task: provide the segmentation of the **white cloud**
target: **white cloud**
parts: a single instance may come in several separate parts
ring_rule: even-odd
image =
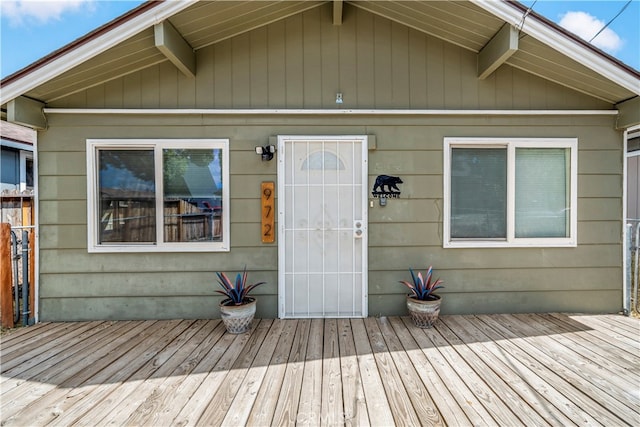
[[[582,38],[588,41],[604,27],[606,23],[585,12],[579,11],[570,11],[563,15],[559,23],[560,26],[572,32]],[[595,46],[609,53],[614,54],[622,47],[623,42],[616,32],[606,27],[591,43]]]
[[[4,18],[8,19],[10,24],[14,26],[24,25],[32,25],[45,24],[50,21],[55,20],[59,20],[64,13],[71,12],[76,12],[80,10],[93,7],[93,0],[0,0],[0,12]]]

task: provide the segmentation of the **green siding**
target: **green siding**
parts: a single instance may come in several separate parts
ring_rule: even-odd
[[[432,263],[445,282],[443,313],[463,313],[565,311],[615,312],[621,307],[622,257],[622,135],[614,130],[615,118],[567,116],[550,117],[356,116],[157,116],[61,115],[49,115],[49,129],[38,134],[40,248],[40,319],[49,320],[173,318],[205,318],[219,316],[213,271],[237,272],[247,265],[253,280],[266,280],[268,284],[258,289],[260,317],[277,316],[277,244],[260,243],[260,182],[277,180],[276,161],[262,163],[252,150],[277,134],[367,134],[376,136],[377,148],[369,152],[369,189],[378,174],[399,175],[403,180],[401,197],[380,208],[376,199],[369,211],[369,315],[404,313],[403,289],[397,280],[408,279],[408,267],[423,269]],[[485,80],[477,80],[475,54],[356,8],[349,8],[342,26],[332,26],[330,4],[297,15],[197,51],[197,78],[188,79],[166,62],[57,101],[51,107],[98,108],[335,108],[335,92],[344,93],[344,108],[493,109],[608,109],[612,106],[505,65]],[[169,253],[89,254],[87,250],[85,145],[88,138],[230,138],[231,251],[227,253]],[[578,248],[442,249],[443,181],[442,149],[445,136],[506,137],[578,137]]]
[[[331,3],[196,51],[197,73],[195,78],[185,77],[168,61],[51,103],[51,107],[141,108],[335,108],[335,92],[344,93],[344,108],[514,109],[593,108],[612,108],[609,104],[570,90],[509,66],[502,66],[485,80],[477,80],[477,54],[360,9],[350,7],[342,26],[333,26]]]

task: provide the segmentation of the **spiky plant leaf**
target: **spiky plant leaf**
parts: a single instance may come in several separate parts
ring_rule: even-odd
[[[406,281],[399,281],[410,289],[414,298],[421,300],[431,299],[435,297],[434,291],[438,289],[443,288],[441,279],[433,280],[433,269],[431,265],[427,270],[426,274],[423,278],[421,271],[416,275],[412,268],[409,269],[414,283],[410,283]]]
[[[260,282],[251,285],[247,285],[248,274],[247,274],[246,265],[242,273],[238,273],[233,283],[226,274],[221,272],[215,272],[219,279],[218,282],[222,288],[222,290],[217,290],[216,292],[226,296],[234,305],[240,305],[244,303],[248,297],[248,294],[256,287],[266,282]]]

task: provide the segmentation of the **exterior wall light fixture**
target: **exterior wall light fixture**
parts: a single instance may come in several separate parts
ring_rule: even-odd
[[[268,145],[266,146],[256,146],[255,149],[255,153],[261,155],[262,162],[263,161],[269,161],[273,159],[274,154],[276,151],[276,149],[274,145]]]

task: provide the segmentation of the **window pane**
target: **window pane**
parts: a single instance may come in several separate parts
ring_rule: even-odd
[[[33,165],[34,165],[33,159],[29,158],[28,157],[25,161],[25,182],[27,187],[33,187],[34,185],[34,181],[33,177],[34,177],[33,171],[34,171]]]
[[[15,185],[19,184],[19,155],[18,151],[11,149],[7,149],[3,147],[0,154],[0,175],[2,183]]]
[[[138,243],[144,243],[155,242],[155,232],[156,228],[155,207],[154,150],[98,150],[99,175],[98,179],[99,201],[99,243],[117,242]]]
[[[222,241],[222,217],[223,213],[222,198],[222,149],[163,149],[164,217],[164,242],[201,242]]]
[[[516,205],[515,220],[515,237],[527,238],[542,237],[569,237],[569,205],[568,201],[569,189],[569,158],[570,150],[563,148],[517,148],[516,153],[516,176],[515,201]]]
[[[451,164],[451,238],[506,238],[507,161],[507,150],[502,148],[453,148]]]

